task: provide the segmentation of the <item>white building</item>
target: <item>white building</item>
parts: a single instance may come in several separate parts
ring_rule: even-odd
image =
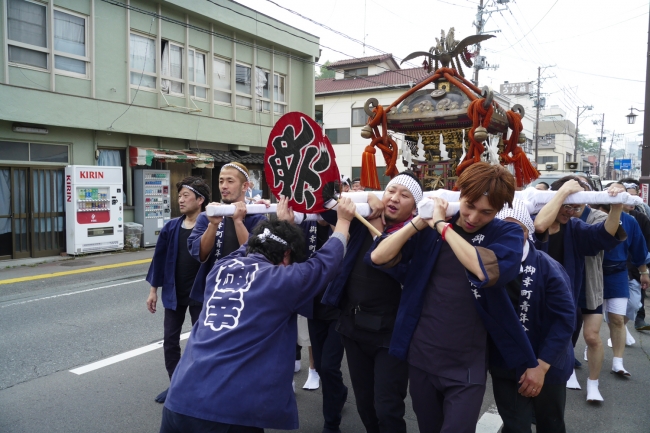
[[[362,138],[360,133],[368,118],[363,107],[368,98],[376,98],[381,105],[387,106],[391,104],[407,90],[425,78],[429,74],[422,68],[401,69],[391,54],[385,54],[341,61],[330,64],[329,67],[336,70],[336,78],[316,80],[315,91],[316,119],[323,127],[334,148],[337,162],[340,172],[354,178],[360,176],[361,164],[361,157],[365,147],[370,144],[370,140]],[[378,149],[376,159],[382,189],[390,179],[383,175],[385,171],[383,157]],[[400,157],[398,157],[398,170],[405,170]],[[402,144],[398,135],[397,144]]]

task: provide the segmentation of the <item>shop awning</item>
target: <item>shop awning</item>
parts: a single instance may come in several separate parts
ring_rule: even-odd
[[[130,166],[149,165],[154,161],[173,163],[191,163],[197,168],[214,168],[214,164],[215,160],[213,156],[209,154],[197,152],[190,150],[175,150],[151,148],[132,147],[129,148],[129,154]]]

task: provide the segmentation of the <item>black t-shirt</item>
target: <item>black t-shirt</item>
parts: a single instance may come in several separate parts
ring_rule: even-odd
[[[236,231],[233,219],[227,216],[224,220],[223,235],[223,245],[221,249],[221,255],[218,259],[222,258],[226,256],[240,248],[240,245],[238,240]]]
[[[191,306],[200,305],[202,304],[193,300],[189,296],[201,263],[196,260],[190,255],[188,247],[188,239],[193,229],[187,229],[180,226],[178,234],[178,248],[175,272],[175,284],[177,301],[178,305],[187,305]]]
[[[485,384],[487,375],[487,332],[475,306],[475,300],[470,282],[467,277],[467,271],[457,258],[448,243],[442,241],[441,249],[428,281],[420,318],[411,341],[408,357],[409,364],[426,372],[465,383]],[[460,226],[454,225],[454,230],[469,242],[476,233],[466,233]]]
[[[548,254],[555,260],[563,266],[564,266],[564,245],[565,225],[560,223],[560,229],[556,234],[549,235],[548,246]]]
[[[363,259],[373,242],[372,235],[368,232],[346,283],[341,303],[342,309],[337,328],[338,332],[357,341],[383,347],[389,347],[397,311],[401,297],[401,285],[394,279],[381,271],[366,264]],[[369,320],[380,329],[372,330],[362,328],[361,323],[362,318]]]

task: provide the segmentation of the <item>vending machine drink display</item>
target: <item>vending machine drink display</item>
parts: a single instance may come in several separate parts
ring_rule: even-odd
[[[117,167],[72,165],[65,168],[66,190],[66,225],[67,239],[66,246],[68,254],[73,255],[95,252],[119,250],[124,248],[123,235],[123,198],[122,167]]]
[[[156,244],[160,231],[165,223],[171,219],[171,198],[170,171],[166,170],[151,170],[143,169],[134,171],[134,188],[135,210],[134,221],[143,225],[143,231],[144,241],[143,246],[148,247]]]

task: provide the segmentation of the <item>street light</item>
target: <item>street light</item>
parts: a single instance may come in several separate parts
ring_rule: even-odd
[[[553,137],[549,134],[547,134],[546,137],[547,145],[549,145],[549,146],[553,144]]]
[[[639,115],[635,114],[634,115],[634,111],[643,112],[646,110],[640,110],[632,107],[630,108],[630,112],[626,117],[629,125],[630,124],[634,124],[637,116]]]

